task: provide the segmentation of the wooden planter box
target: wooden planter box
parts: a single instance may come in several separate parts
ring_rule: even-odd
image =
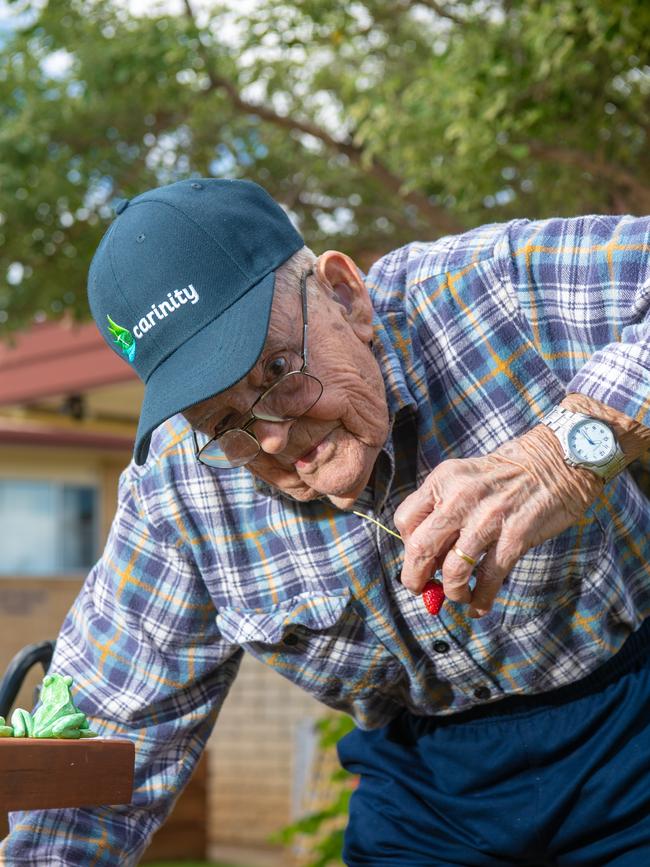
[[[0,738],[0,811],[10,811],[47,808],[80,807],[131,803],[135,752],[133,743],[128,740],[96,737],[76,740],[23,738]]]
[[[120,739],[94,738],[74,740],[0,738],[0,839],[8,833],[7,812],[19,810],[93,806],[131,803],[135,751],[132,741]],[[141,862],[175,857],[205,859],[207,847],[206,808],[207,763],[204,755],[186,788],[181,795],[168,819],[155,835]]]

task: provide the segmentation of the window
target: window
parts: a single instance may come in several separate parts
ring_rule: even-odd
[[[89,485],[27,479],[0,479],[0,575],[48,576],[88,571],[97,558],[98,498],[96,488]]]

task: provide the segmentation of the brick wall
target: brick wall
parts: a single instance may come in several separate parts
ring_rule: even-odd
[[[292,820],[300,804],[304,802],[304,788],[309,785],[313,752],[316,740],[312,722],[324,714],[325,708],[290,682],[250,656],[245,656],[237,678],[225,702],[209,742],[208,755],[209,792],[208,797],[208,838],[213,852],[223,846],[269,847],[268,836]]]

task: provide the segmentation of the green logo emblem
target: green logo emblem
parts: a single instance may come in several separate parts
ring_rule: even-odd
[[[135,339],[129,330],[117,324],[107,315],[109,324],[108,328],[113,337],[115,343],[127,357],[130,362],[134,362],[136,351]]]

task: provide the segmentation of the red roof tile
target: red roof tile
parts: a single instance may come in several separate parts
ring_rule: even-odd
[[[80,393],[90,388],[135,380],[136,376],[132,369],[108,348],[94,323],[76,325],[66,322],[39,324],[17,336],[14,347],[0,342],[0,406],[34,401],[51,396]]]

